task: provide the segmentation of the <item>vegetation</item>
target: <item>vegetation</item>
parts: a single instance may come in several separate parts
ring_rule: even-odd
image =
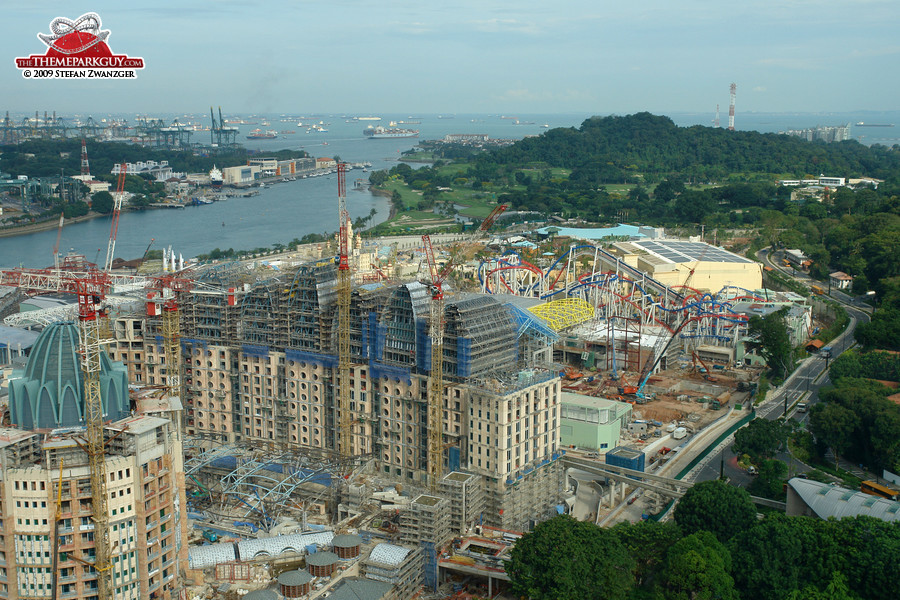
[[[205,172],[216,166],[220,168],[245,164],[251,155],[247,149],[239,148],[232,152],[213,155],[172,150],[146,148],[137,144],[114,142],[95,142],[89,139],[87,146],[91,170],[95,177],[110,174],[114,164],[123,162],[156,161],[167,161],[175,172]],[[31,177],[58,177],[61,173],[67,176],[81,174],[81,139],[73,138],[64,140],[30,140],[14,145],[0,146],[0,153],[3,157],[3,170],[15,176],[24,175]],[[281,150],[266,154],[282,159],[306,157],[307,153],[301,150]]]
[[[511,589],[514,594],[538,600],[624,599],[630,587],[634,562],[611,530],[599,528],[591,523],[577,521],[565,514],[537,525],[533,533],[522,538],[513,547],[510,560],[506,564],[506,570],[511,579]]]
[[[748,332],[751,337],[755,337],[757,341],[755,345],[759,350],[776,379],[784,379],[793,369],[793,350],[791,346],[786,323],[784,317],[787,307],[762,317],[752,316],[748,323]]]
[[[825,521],[806,517],[788,517],[781,513],[770,513],[760,521],[745,492],[742,498],[729,496],[731,503],[722,503],[722,482],[691,498],[700,514],[709,515],[732,509],[753,516],[734,523],[726,540],[721,538],[720,518],[689,532],[682,524],[653,522],[621,523],[609,530],[561,516],[541,524],[517,543],[506,566],[513,594],[534,599],[581,600],[585,598],[674,599],[724,599],[801,600],[826,598],[836,600],[893,598],[900,567],[895,559],[900,548],[900,527],[868,516]]]
[[[675,508],[674,519],[684,532],[689,534],[699,531],[708,531],[714,534],[719,541],[726,542],[737,533],[749,527],[756,519],[756,511],[747,492],[741,488],[733,487],[720,480],[700,482],[686,492]]]

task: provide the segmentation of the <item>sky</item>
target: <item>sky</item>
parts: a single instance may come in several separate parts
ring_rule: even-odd
[[[711,113],[718,103],[726,120],[730,83],[736,82],[738,111],[818,113],[900,109],[900,36],[900,0],[743,0],[737,3],[708,0],[538,0],[395,0],[195,1],[189,0],[58,2],[0,0],[5,22],[0,43],[0,111],[78,113],[200,113],[215,105],[230,113],[550,113],[627,114],[645,110],[659,114],[694,111]],[[36,34],[49,32],[50,21],[59,16],[74,19],[89,11],[99,13],[113,53],[143,57],[147,67],[132,81],[25,80],[13,59],[46,52]]]

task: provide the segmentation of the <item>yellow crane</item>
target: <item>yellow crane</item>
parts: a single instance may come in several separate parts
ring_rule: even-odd
[[[339,437],[339,450],[342,456],[349,456],[353,454],[352,441],[352,420],[350,406],[350,362],[350,328],[351,276],[349,261],[349,234],[348,227],[349,215],[346,204],[346,190],[345,181],[346,163],[338,163],[339,250],[338,259],[338,365],[339,375],[338,379]]]
[[[427,454],[427,466],[428,486],[433,492],[437,490],[443,471],[443,418],[444,396],[443,347],[444,325],[444,306],[443,283],[456,266],[451,259],[439,272],[436,262],[430,236],[424,234],[422,237],[430,278],[427,282],[432,298],[430,314],[429,333],[431,344],[431,365],[428,382],[427,399],[427,429],[428,433]],[[476,232],[475,237],[486,231],[506,209],[508,205],[498,205],[482,223]]]

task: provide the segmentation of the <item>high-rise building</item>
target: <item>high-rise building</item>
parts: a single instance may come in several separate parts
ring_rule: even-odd
[[[180,296],[186,433],[202,435],[226,443],[265,443],[273,446],[337,450],[339,421],[336,297],[337,268],[332,261],[322,261],[261,281],[248,281],[248,272],[232,267],[215,269],[200,276],[204,285]],[[460,292],[445,299],[443,442],[443,472],[462,470],[482,477],[484,484],[484,523],[521,530],[544,518],[559,500],[559,380],[549,361],[552,354],[550,343],[521,312],[494,296]],[[379,476],[423,488],[427,482],[427,404],[431,349],[429,330],[431,295],[423,284],[414,282],[401,284],[371,284],[354,287],[350,313],[352,452],[372,456]],[[124,316],[117,321],[111,353],[128,366],[132,380],[162,384],[156,321]]]
[[[14,370],[10,382],[10,413],[13,426],[0,429],[0,598],[64,598],[98,600],[97,573],[93,568],[94,546],[90,469],[84,442],[82,379],[79,360],[77,328],[71,322],[48,326],[39,337],[24,369]],[[176,421],[132,410],[124,366],[103,356],[100,380],[106,425],[107,452],[105,460],[108,500],[108,527],[111,550],[112,582],[116,599],[174,598],[181,585],[179,574],[187,560],[182,444]]]

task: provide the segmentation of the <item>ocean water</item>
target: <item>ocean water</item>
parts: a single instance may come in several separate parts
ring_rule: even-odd
[[[241,250],[287,243],[308,233],[332,232],[337,229],[337,175],[276,184],[261,190],[259,196],[232,199],[198,207],[126,213],[121,214],[115,255],[127,259],[139,258],[152,238],[156,249],[170,246],[186,258],[218,248]],[[282,148],[302,149],[317,157],[338,157],[347,162],[372,162],[371,170],[388,168],[396,164],[402,152],[414,147],[420,139],[437,139],[452,133],[483,133],[493,138],[516,139],[539,134],[553,127],[577,127],[591,114],[421,115],[408,114],[380,114],[381,121],[354,121],[350,117],[367,115],[267,115],[268,126],[262,125],[263,117],[243,117],[256,125],[240,125],[239,142],[263,155]],[[861,121],[900,124],[900,112],[883,113],[779,114],[737,114],[735,128],[768,132],[819,125],[839,125]],[[28,235],[0,238],[0,267],[43,267],[51,264],[56,229]],[[101,218],[64,227],[60,245],[61,252],[72,250],[95,262],[104,261],[110,230],[110,218]],[[386,219],[390,208],[386,199],[366,192],[353,190],[353,180],[369,176],[358,169],[347,173],[348,207],[352,218],[367,216],[375,208],[374,224]],[[392,121],[420,120],[420,124],[398,126],[420,130],[419,138],[373,140],[362,136],[366,125],[388,125]],[[852,128],[854,137],[865,143],[900,144],[900,128]],[[711,125],[714,114],[676,113],[669,115],[678,126]],[[279,131],[295,130],[297,134],[284,134],[273,140],[246,140],[245,135],[255,128]],[[195,132],[193,141],[208,142],[208,132]],[[308,123],[320,124],[327,132],[306,131]],[[208,117],[198,115],[197,122],[208,124]],[[727,125],[727,112],[721,122]]]

